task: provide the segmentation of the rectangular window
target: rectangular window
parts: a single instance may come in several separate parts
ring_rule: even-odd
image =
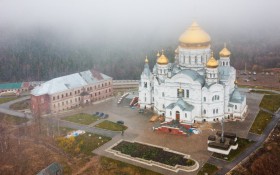
[[[41,104],[45,103],[44,102],[44,98],[41,98]]]
[[[186,90],[186,98],[189,98],[189,90]]]

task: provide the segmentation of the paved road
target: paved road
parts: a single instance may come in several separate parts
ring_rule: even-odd
[[[280,119],[280,112],[278,112],[272,119],[271,121],[266,127],[262,135],[259,136],[255,134],[251,133],[249,133],[247,137],[248,139],[256,141],[251,147],[247,148],[244,152],[231,162],[229,163],[225,161],[211,157],[210,158],[207,162],[223,168],[216,173],[219,175],[223,175],[230,171],[232,169],[238,164],[241,162],[252,153],[258,149],[263,143],[266,139],[270,133],[274,128],[276,126]]]
[[[20,98],[17,99],[6,103],[0,104],[0,111],[1,113],[5,113],[11,115],[19,117],[26,117],[30,119],[32,118],[32,115],[24,113],[25,112],[21,112],[14,110],[12,110],[8,107],[11,105],[15,103],[29,99],[31,98],[28,96]]]
[[[44,120],[54,124],[55,125],[59,125],[61,127],[66,127],[78,130],[84,130],[84,131],[100,135],[106,136],[111,138],[115,137],[115,136],[120,134],[120,132],[116,131],[112,131],[99,128],[95,127],[94,127],[91,125],[84,125],[71,122],[54,118],[44,118]],[[98,121],[94,123],[96,124],[100,121]]]

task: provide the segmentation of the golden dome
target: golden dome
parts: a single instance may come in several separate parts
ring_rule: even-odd
[[[231,53],[226,47],[226,44],[224,44],[224,48],[219,52],[220,57],[228,57],[232,54]]]
[[[169,63],[167,62],[169,62],[167,57],[164,55],[163,51],[162,49],[162,54],[157,60],[158,65],[159,64],[164,64],[162,65],[167,64]]]
[[[196,22],[193,22],[189,28],[180,36],[179,41],[181,46],[184,47],[208,47],[210,44],[211,39],[209,35],[202,29],[200,27]]]
[[[214,58],[213,53],[212,51],[212,56],[211,57],[208,61],[206,65],[207,67],[208,68],[217,68],[219,64],[217,60]]]
[[[145,62],[146,63],[150,62],[149,61],[147,56],[146,55]]]

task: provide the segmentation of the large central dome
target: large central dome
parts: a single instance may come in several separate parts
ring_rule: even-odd
[[[209,35],[202,29],[200,27],[196,22],[193,22],[191,26],[181,35],[179,39],[180,45],[180,46],[185,47],[195,48],[198,47],[208,47],[210,44],[211,39]]]

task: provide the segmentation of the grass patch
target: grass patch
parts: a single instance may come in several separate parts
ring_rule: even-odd
[[[136,175],[162,175],[159,173],[136,166],[123,162],[102,156],[101,158],[100,156],[100,163],[102,171],[100,171],[101,174],[99,175],[117,174],[121,175],[127,175],[131,174]]]
[[[250,90],[251,93],[255,93],[264,94],[274,95],[277,94],[277,93],[269,91],[261,90]]]
[[[78,114],[70,116],[65,117],[62,119],[68,121],[81,124],[88,125],[95,122],[99,119],[99,117],[88,114],[83,113],[79,113],[81,114]]]
[[[1,96],[0,100],[0,104],[7,103],[7,102],[12,101],[18,98],[16,97],[6,97],[2,98]]]
[[[160,148],[140,143],[135,142],[133,143],[126,141],[122,141],[111,149],[119,151],[124,154],[129,155],[132,157],[136,157],[141,159],[150,160],[164,164],[172,166],[178,165],[187,166],[192,166],[196,163],[191,159],[184,158],[184,156],[180,154],[175,153],[163,150],[163,148]]]
[[[92,151],[110,140],[111,140],[111,138],[94,134],[90,133],[85,133],[85,134],[77,136],[78,137],[69,137],[71,138],[60,137],[56,138],[56,141],[59,147],[63,149],[66,152],[74,156],[76,156],[80,154],[88,156],[89,155],[93,155]]]
[[[10,106],[10,109],[16,110],[20,110],[29,109],[30,107],[30,100],[26,100],[19,102],[15,103]]]
[[[272,118],[271,114],[268,113],[261,110],[260,110],[251,127],[249,132],[251,132],[257,134],[262,134],[263,131],[267,125],[271,120]]]
[[[280,95],[264,95],[264,96],[260,104],[260,108],[261,107],[270,111],[275,112],[277,111],[280,106]]]
[[[115,131],[119,131],[126,130],[127,128],[127,126],[126,126],[112,122],[113,121],[110,121],[106,120],[94,126],[96,127],[109,130]]]
[[[235,150],[231,150],[229,154],[230,155],[225,155],[217,153],[213,153],[213,155],[212,156],[217,158],[225,160],[231,162],[233,160],[239,155],[243,152],[244,152],[246,148],[248,148],[252,143],[253,145],[254,141],[249,141],[248,139],[242,138],[237,138],[238,148]]]
[[[204,165],[200,170],[197,175],[205,175],[206,172],[208,175],[214,175],[218,170],[218,168],[214,165],[207,163],[204,164]]]
[[[26,122],[29,120],[26,118],[19,117],[13,116],[8,114],[0,113],[0,122],[2,123],[6,123],[14,125],[18,125]]]

